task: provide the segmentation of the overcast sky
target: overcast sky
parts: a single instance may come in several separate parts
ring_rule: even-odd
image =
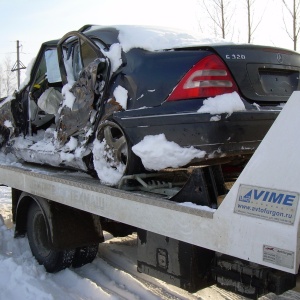
[[[22,46],[20,59],[26,65],[36,55],[41,43],[48,40],[59,38],[69,31],[78,29],[86,24],[98,24],[102,25],[121,24],[137,24],[165,26],[194,30],[199,30],[201,24],[201,30],[206,30],[204,14],[200,11],[199,0],[100,0],[53,0],[49,1],[41,0],[0,0],[0,64],[4,59],[6,55],[11,55],[14,64],[16,60],[16,40],[19,40]],[[274,45],[292,49],[292,43],[288,38],[283,28],[281,10],[278,5],[282,0],[256,0],[261,6],[256,9],[255,15],[258,19],[264,12],[263,19],[254,35],[254,43]],[[238,9],[235,13],[236,22],[233,24],[237,42],[247,42],[245,16],[240,4]],[[243,0],[235,0],[241,4]]]

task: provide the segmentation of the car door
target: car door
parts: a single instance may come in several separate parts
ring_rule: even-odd
[[[57,41],[51,41],[43,44],[30,70],[30,73],[23,83],[21,88],[1,103],[0,116],[0,129],[3,127],[9,130],[11,136],[17,136],[21,134],[25,135],[29,134],[30,135],[40,129],[44,129],[51,125],[52,120],[54,120],[54,115],[52,111],[50,114],[38,106],[39,100],[46,90],[53,89],[57,89],[55,93],[59,96],[62,85],[57,56]],[[56,99],[58,108],[60,100]]]
[[[100,49],[95,43],[80,32],[70,32],[62,38],[58,44],[58,56],[62,79],[64,86],[62,91],[64,99],[56,122],[57,134],[57,139],[61,147],[69,140],[70,136],[75,136],[82,145],[86,144],[91,134],[95,129],[97,116],[102,113],[103,107],[103,100],[109,78],[110,70],[110,64],[108,58],[105,57]]]
[[[29,85],[28,118],[31,124],[32,131],[34,132],[39,129],[45,129],[53,123],[54,123],[54,118],[58,111],[58,109],[61,104],[62,98],[61,94],[62,86],[60,71],[58,63],[57,50],[56,46],[43,46],[40,51],[31,74],[31,81]]]

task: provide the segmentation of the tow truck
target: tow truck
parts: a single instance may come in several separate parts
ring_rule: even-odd
[[[165,171],[162,175],[144,174],[128,176],[122,179],[118,188],[100,185],[99,181],[84,174],[57,171],[57,169],[27,164],[8,165],[1,162],[0,183],[12,187],[12,202],[13,220],[15,224],[15,237],[28,236],[33,251],[38,261],[42,259],[47,270],[53,273],[71,264],[78,267],[93,260],[97,252],[98,243],[103,241],[103,229],[118,235],[127,234],[131,231],[138,231],[138,249],[137,264],[138,270],[192,292],[215,283],[224,288],[253,299],[269,292],[280,294],[295,287],[300,259],[300,240],[299,225],[300,211],[298,207],[300,190],[299,179],[300,160],[298,151],[300,143],[299,130],[300,92],[294,92],[252,157],[236,180],[229,187],[218,167],[205,167],[188,170]],[[181,187],[179,182],[189,174],[189,178]],[[178,179],[176,183],[168,178],[174,178],[174,173]],[[45,258],[50,257],[50,264]]]

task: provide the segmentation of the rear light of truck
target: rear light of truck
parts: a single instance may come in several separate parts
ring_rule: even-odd
[[[228,69],[222,60],[216,55],[213,54],[206,57],[201,60],[189,70],[179,83],[171,93],[167,99],[167,101],[172,101],[188,99],[199,98],[205,98],[212,97],[223,94],[227,93],[238,92],[238,89]]]

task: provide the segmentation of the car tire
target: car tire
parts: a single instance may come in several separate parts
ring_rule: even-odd
[[[142,165],[140,158],[135,155],[131,150],[132,146],[125,133],[123,129],[119,125],[112,121],[107,120],[98,126],[96,137],[101,143],[105,138],[107,147],[112,151],[114,160],[116,164],[120,163],[125,166],[123,175],[129,175],[134,174],[141,173],[145,171]]]
[[[96,245],[91,245],[83,247],[80,247],[76,249],[75,255],[73,260],[72,267],[77,268],[89,263],[90,263],[96,258],[98,251],[98,244],[94,244]]]
[[[75,249],[67,250],[55,250],[51,248],[49,226],[48,220],[44,215],[41,209],[37,203],[33,202],[30,206],[28,211],[27,224],[27,234],[29,242],[30,247],[33,255],[35,257],[39,264],[44,265],[47,272],[54,273],[66,268],[71,265],[75,254]]]

